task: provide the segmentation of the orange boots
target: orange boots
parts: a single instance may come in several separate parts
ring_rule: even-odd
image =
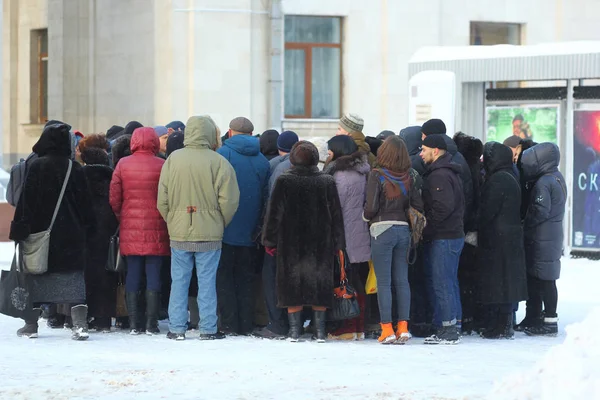
[[[390,344],[395,342],[397,338],[394,332],[393,327],[391,323],[381,323],[382,333],[380,337],[378,339],[379,342],[383,344]]]
[[[409,340],[411,336],[409,332],[408,327],[407,321],[398,321],[396,333],[397,342],[400,344],[403,344]]]

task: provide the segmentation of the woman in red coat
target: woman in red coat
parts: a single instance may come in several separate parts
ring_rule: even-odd
[[[157,156],[159,149],[159,138],[152,127],[142,127],[135,130],[131,139],[131,155],[120,160],[114,172],[110,187],[110,204],[120,223],[120,252],[127,258],[126,300],[130,323],[130,333],[137,336],[144,328],[138,325],[138,306],[141,294],[144,271],[146,276],[146,334],[159,333],[157,322],[160,299],[159,293],[161,286],[160,271],[163,257],[170,255],[170,243],[166,224],[157,210],[157,195],[159,178],[164,161]]]

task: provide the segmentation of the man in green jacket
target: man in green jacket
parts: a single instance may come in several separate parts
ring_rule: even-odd
[[[238,207],[240,194],[235,172],[229,162],[215,151],[219,145],[218,130],[213,120],[207,116],[196,116],[190,118],[187,123],[183,148],[173,153],[164,164],[159,182],[158,201],[158,209],[167,223],[171,242],[172,258],[171,266],[172,282],[169,309],[169,339],[184,340],[187,327],[188,305],[188,291],[195,259],[199,290],[198,295],[198,305],[200,313],[200,339],[208,340],[225,338],[223,334],[217,331],[217,307],[216,278],[220,257],[224,229],[231,221]]]

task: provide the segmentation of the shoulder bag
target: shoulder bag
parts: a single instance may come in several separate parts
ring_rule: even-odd
[[[48,270],[48,260],[50,245],[50,235],[58,213],[70,176],[72,168],[72,161],[69,160],[68,168],[49,228],[45,231],[31,234],[20,244],[22,268],[25,273],[37,275],[46,273]]]

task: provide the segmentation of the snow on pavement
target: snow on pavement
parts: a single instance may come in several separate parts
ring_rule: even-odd
[[[173,342],[165,338],[166,326],[161,324],[162,335],[133,337],[121,332],[106,334],[92,333],[88,342],[70,341],[70,332],[65,330],[50,330],[41,322],[39,339],[21,339],[14,332],[22,325],[22,321],[0,315],[0,399],[121,399],[134,397],[142,399],[328,399],[340,396],[367,399],[484,399],[494,387],[507,395],[494,398],[521,398],[498,383],[508,376],[530,373],[550,349],[565,340],[565,326],[582,321],[594,307],[600,307],[594,286],[600,277],[600,262],[564,259],[563,275],[559,283],[559,311],[561,331],[558,338],[531,338],[519,333],[514,341],[487,341],[474,337],[465,337],[460,345],[432,347],[423,345],[421,339],[412,339],[407,346],[382,346],[373,341],[317,344],[310,342],[294,343],[245,338],[229,338],[220,341],[204,342],[194,340],[197,334],[190,334],[185,342]],[[12,254],[11,244],[0,244],[0,267],[8,270]],[[526,390],[531,391],[544,380],[533,378]],[[523,305],[518,318],[523,316]]]

